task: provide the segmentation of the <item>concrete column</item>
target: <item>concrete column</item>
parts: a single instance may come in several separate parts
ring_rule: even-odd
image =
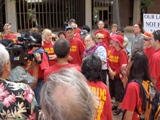
[[[142,18],[140,18],[141,16],[141,8],[140,10],[141,1],[139,0],[134,0],[134,4],[133,17],[133,24],[137,22]]]
[[[16,7],[16,1],[12,0],[14,1],[9,0],[5,0],[5,6],[6,12],[5,10],[6,14],[6,23],[11,23],[12,28],[10,29],[14,32],[17,32],[17,22]]]
[[[88,25],[92,30],[92,0],[85,0],[85,24]]]

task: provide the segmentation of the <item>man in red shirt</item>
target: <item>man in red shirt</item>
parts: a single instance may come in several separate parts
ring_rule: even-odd
[[[153,33],[148,32],[144,32],[146,33],[142,34],[144,37],[144,46],[145,46],[144,50],[143,50],[146,55],[148,59],[148,64],[150,60],[151,59],[153,54],[155,53],[155,49],[151,46],[151,42],[150,41],[153,35],[151,34]]]
[[[160,30],[156,30],[158,31],[153,32],[153,36],[151,40],[150,41],[152,46],[156,51],[152,56],[152,57],[149,64],[150,72],[151,79],[157,90],[160,91],[160,71],[159,67],[160,59]]]
[[[48,68],[44,71],[45,81],[48,81],[48,78],[47,78],[52,72],[56,72],[60,70],[61,68],[65,68],[65,67],[69,68],[71,67],[77,69],[78,71],[82,71],[81,70],[80,66],[68,63],[68,58],[69,54],[70,46],[69,42],[67,40],[60,38],[62,39],[59,39],[55,42],[54,47],[54,51],[57,56],[57,60],[56,64],[53,65]]]
[[[4,25],[4,29],[5,33],[3,36],[3,38],[13,40],[15,42],[16,42],[15,39],[16,39],[16,35],[12,34],[11,33],[11,25],[7,23]]]
[[[71,26],[67,26],[66,29],[66,35],[68,42],[69,40],[70,45],[70,49],[69,58],[68,56],[69,63],[74,64],[79,64],[77,65],[81,66],[82,60],[84,56],[83,53],[85,49],[83,44],[81,40],[74,37],[74,31],[72,27]]]
[[[79,28],[77,28],[77,24],[73,23],[71,25],[74,30],[74,37],[80,39],[80,33],[78,33],[75,31]]]
[[[104,22],[103,21],[99,21],[98,24],[99,31],[98,29],[95,33],[95,36],[98,32],[99,33],[103,34],[104,38],[103,36],[103,41],[107,46],[108,48],[109,45],[110,35],[109,31],[104,28]]]

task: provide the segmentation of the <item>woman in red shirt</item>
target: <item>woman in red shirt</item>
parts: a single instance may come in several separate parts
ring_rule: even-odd
[[[86,56],[83,61],[82,66],[82,72],[86,78],[87,80],[87,82],[90,88],[93,92],[97,96],[99,101],[98,105],[96,105],[97,113],[96,111],[95,119],[93,120],[112,120],[111,102],[110,96],[108,88],[102,81],[101,74],[102,64],[101,60],[98,56],[94,54],[89,54],[91,55]]]
[[[112,35],[111,37],[111,41],[110,41],[113,48],[110,53],[108,62],[109,64],[109,85],[110,93],[112,98],[115,97],[115,101],[116,101],[114,106],[112,106],[112,110],[114,110],[113,114],[116,115],[120,114],[121,112],[121,103],[123,99],[124,93],[124,89],[123,84],[119,76],[119,75],[121,71],[121,67],[123,64],[127,64],[128,58],[127,54],[124,48],[123,49],[123,44],[124,40],[122,36],[118,35]]]
[[[49,55],[49,65],[51,66],[55,64],[56,62],[56,55],[54,53],[53,45],[54,43],[52,41],[52,34],[51,30],[47,29],[44,29],[42,33],[43,45],[42,43],[43,48]]]
[[[123,120],[140,120],[139,114],[137,113],[141,113],[143,112],[141,108],[142,108],[142,100],[143,92],[141,91],[140,90],[139,84],[136,82],[131,82],[129,81],[135,80],[139,80],[141,82],[148,80],[150,81],[149,69],[148,65],[148,61],[147,57],[144,52],[140,51],[139,51],[132,55],[131,62],[130,61],[131,66],[129,71],[129,75],[128,80],[129,80],[128,84],[126,88],[126,92],[121,106],[124,110]]]

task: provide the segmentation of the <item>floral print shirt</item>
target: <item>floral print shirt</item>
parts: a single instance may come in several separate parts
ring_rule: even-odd
[[[8,81],[7,81],[4,79],[0,79],[0,120],[39,120],[40,118],[40,114],[41,112],[37,102],[36,102],[34,93],[31,88],[27,85],[23,83],[15,83]]]

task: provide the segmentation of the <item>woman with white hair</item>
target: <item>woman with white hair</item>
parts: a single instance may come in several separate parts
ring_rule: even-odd
[[[15,83],[8,81],[8,78],[10,74],[11,68],[10,59],[9,54],[3,45],[0,44],[0,83],[0,107],[1,105],[0,114],[0,119],[6,120],[25,119],[32,119],[37,120],[35,119],[40,119],[39,112],[39,107],[35,99],[35,97],[34,93],[31,88],[27,85],[23,83]]]

